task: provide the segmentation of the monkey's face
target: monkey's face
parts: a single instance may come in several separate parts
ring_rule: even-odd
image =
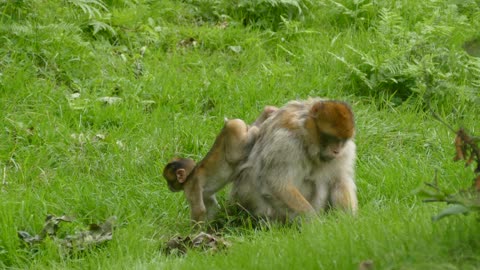
[[[182,190],[183,190],[183,184],[178,181],[177,179],[176,172],[177,171],[172,168],[170,168],[169,169],[168,164],[163,173],[164,178],[166,179],[167,185],[170,191],[174,192],[178,192]]]
[[[346,144],[349,139],[343,138],[342,138],[325,133],[321,133],[320,135],[321,139],[320,152],[319,156],[320,160],[325,161],[330,161],[342,155],[344,149]]]
[[[191,159],[178,158],[174,158],[166,165],[163,171],[163,175],[167,182],[168,187],[170,191],[175,192],[182,191],[184,182],[187,180],[188,176],[195,166],[195,162]]]
[[[176,177],[173,177],[175,178],[169,180],[169,179],[166,178],[167,182],[167,185],[170,191],[174,192],[178,192],[183,190],[183,185],[177,181]]]
[[[316,112],[316,123],[317,133],[319,137],[320,153],[320,160],[325,161],[330,161],[337,158],[343,154],[347,142],[354,137],[355,131],[355,127],[353,113],[347,104],[340,102],[321,102],[312,108],[314,114]]]

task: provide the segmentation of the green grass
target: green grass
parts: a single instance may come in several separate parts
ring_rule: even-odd
[[[432,222],[431,218],[445,206],[440,204],[426,204],[414,195],[414,190],[437,175],[440,185],[451,192],[469,187],[473,178],[472,169],[454,161],[453,133],[430,116],[429,110],[434,109],[452,126],[463,126],[478,136],[480,60],[467,54],[461,46],[480,35],[480,9],[478,1],[356,1],[283,1],[299,5],[303,13],[289,13],[291,5],[272,7],[257,1],[245,2],[253,7],[231,8],[242,2],[189,0],[185,1],[50,1],[0,1],[0,268],[25,269],[291,269],[356,269],[360,262],[373,259],[376,269],[479,269],[480,228],[477,215],[457,216]],[[207,153],[226,116],[253,121],[265,104],[282,106],[291,99],[323,96],[350,101],[356,114],[358,155],[356,179],[361,210],[356,218],[336,213],[328,214],[301,226],[270,226],[228,225],[219,232],[233,245],[224,252],[209,254],[193,250],[183,257],[164,255],[161,251],[165,241],[176,234],[186,235],[191,232],[188,207],[182,195],[169,192],[161,176],[163,165],[174,155],[188,156],[197,160]],[[64,229],[72,231],[115,215],[119,217],[112,241],[100,248],[65,256],[51,240],[32,248],[22,246],[16,231],[40,232],[47,214],[75,216],[77,220]],[[103,97],[120,97],[121,102],[109,105],[98,100]],[[219,194],[223,204],[229,195],[227,189]],[[182,45],[182,40],[196,40],[196,45]]]

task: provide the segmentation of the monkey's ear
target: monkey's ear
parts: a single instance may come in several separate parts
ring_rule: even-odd
[[[187,174],[185,169],[181,168],[182,169],[177,169],[176,172],[177,181],[180,183],[186,182],[185,181],[187,177]]]
[[[322,101],[318,101],[311,107],[310,112],[311,117],[316,118],[317,118],[319,114],[324,108],[324,103]]]

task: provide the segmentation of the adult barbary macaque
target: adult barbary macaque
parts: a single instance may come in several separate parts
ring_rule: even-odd
[[[239,162],[245,159],[254,143],[258,135],[259,126],[272,114],[276,111],[276,107],[267,106],[262,113],[250,127],[246,125],[244,121],[239,119],[226,120],[224,126],[219,134],[216,138],[213,146],[204,158],[197,165],[193,159],[183,158],[175,158],[166,165],[163,171],[163,175],[167,182],[169,189],[174,192],[183,190],[190,207],[192,221],[197,222],[204,222],[213,218],[218,207],[218,204],[215,197],[215,193],[232,181],[231,177]]]
[[[315,98],[304,101],[294,101],[290,102],[280,109],[263,123],[259,130],[259,135],[246,161],[238,167],[232,190],[232,199],[255,216],[265,217],[275,220],[286,221],[298,215],[309,215],[326,210],[329,207],[340,208],[356,213],[358,207],[354,177],[354,166],[356,154],[356,146],[353,140],[355,130],[354,117],[350,106],[343,102]]]

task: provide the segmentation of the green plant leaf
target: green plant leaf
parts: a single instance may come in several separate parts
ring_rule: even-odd
[[[454,204],[446,208],[439,213],[438,215],[433,217],[432,219],[433,221],[437,221],[445,217],[453,215],[464,214],[466,214],[471,211],[470,210],[469,208],[463,205],[458,204]]]

